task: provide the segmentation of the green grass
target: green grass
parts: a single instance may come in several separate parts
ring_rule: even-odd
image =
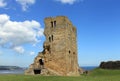
[[[106,70],[100,69],[96,69],[94,70],[87,75],[83,75],[75,77],[71,77],[59,76],[41,76],[37,75],[33,76],[27,75],[0,75],[0,81],[120,81],[120,70]]]
[[[95,69],[91,72],[90,73],[91,76],[97,76],[95,75],[100,76],[118,76],[119,75],[120,77],[120,70],[113,70],[101,69],[97,68]]]

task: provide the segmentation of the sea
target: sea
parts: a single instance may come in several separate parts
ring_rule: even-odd
[[[85,70],[89,71],[94,69],[98,67],[99,66],[81,66],[82,69]]]
[[[22,70],[0,70],[0,74],[24,74],[25,69],[20,69]],[[98,67],[96,66],[81,66],[82,69],[89,71],[94,69]]]
[[[0,74],[24,74],[24,71],[26,70],[0,70]]]

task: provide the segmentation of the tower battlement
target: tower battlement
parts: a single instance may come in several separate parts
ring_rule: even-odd
[[[45,18],[44,23],[45,21],[45,25],[51,27],[52,26],[53,27],[63,24],[67,24],[72,25],[71,21],[69,20],[68,19],[66,16],[59,16],[55,17],[49,17]],[[57,23],[56,24],[56,22],[57,22]]]

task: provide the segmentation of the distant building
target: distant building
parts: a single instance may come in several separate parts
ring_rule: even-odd
[[[46,37],[46,41],[45,41],[43,46],[44,48],[44,50],[38,54],[38,55],[35,59],[33,64],[30,65],[29,70],[28,68],[25,72],[25,74],[29,74],[33,75],[37,74],[46,75],[52,75],[69,76],[75,76],[79,75],[79,70],[77,54],[78,54],[77,51],[76,32],[76,28],[72,25],[71,21],[69,21],[67,17],[63,16],[58,16],[54,18],[54,17],[45,18],[45,27],[44,34]]]

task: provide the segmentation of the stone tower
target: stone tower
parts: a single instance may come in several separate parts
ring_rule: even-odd
[[[63,16],[58,16],[54,18],[51,17],[45,18],[44,24],[45,22],[45,27],[44,34],[46,38],[46,41],[45,41],[43,46],[44,50],[38,54],[38,55],[35,59],[33,64],[30,65],[29,70],[28,68],[25,72],[25,74],[35,74],[48,75],[52,75],[69,76],[74,76],[79,75],[79,73],[78,69],[79,69],[77,57],[77,53],[76,32],[76,28],[72,25],[71,21],[69,21],[67,17]]]

